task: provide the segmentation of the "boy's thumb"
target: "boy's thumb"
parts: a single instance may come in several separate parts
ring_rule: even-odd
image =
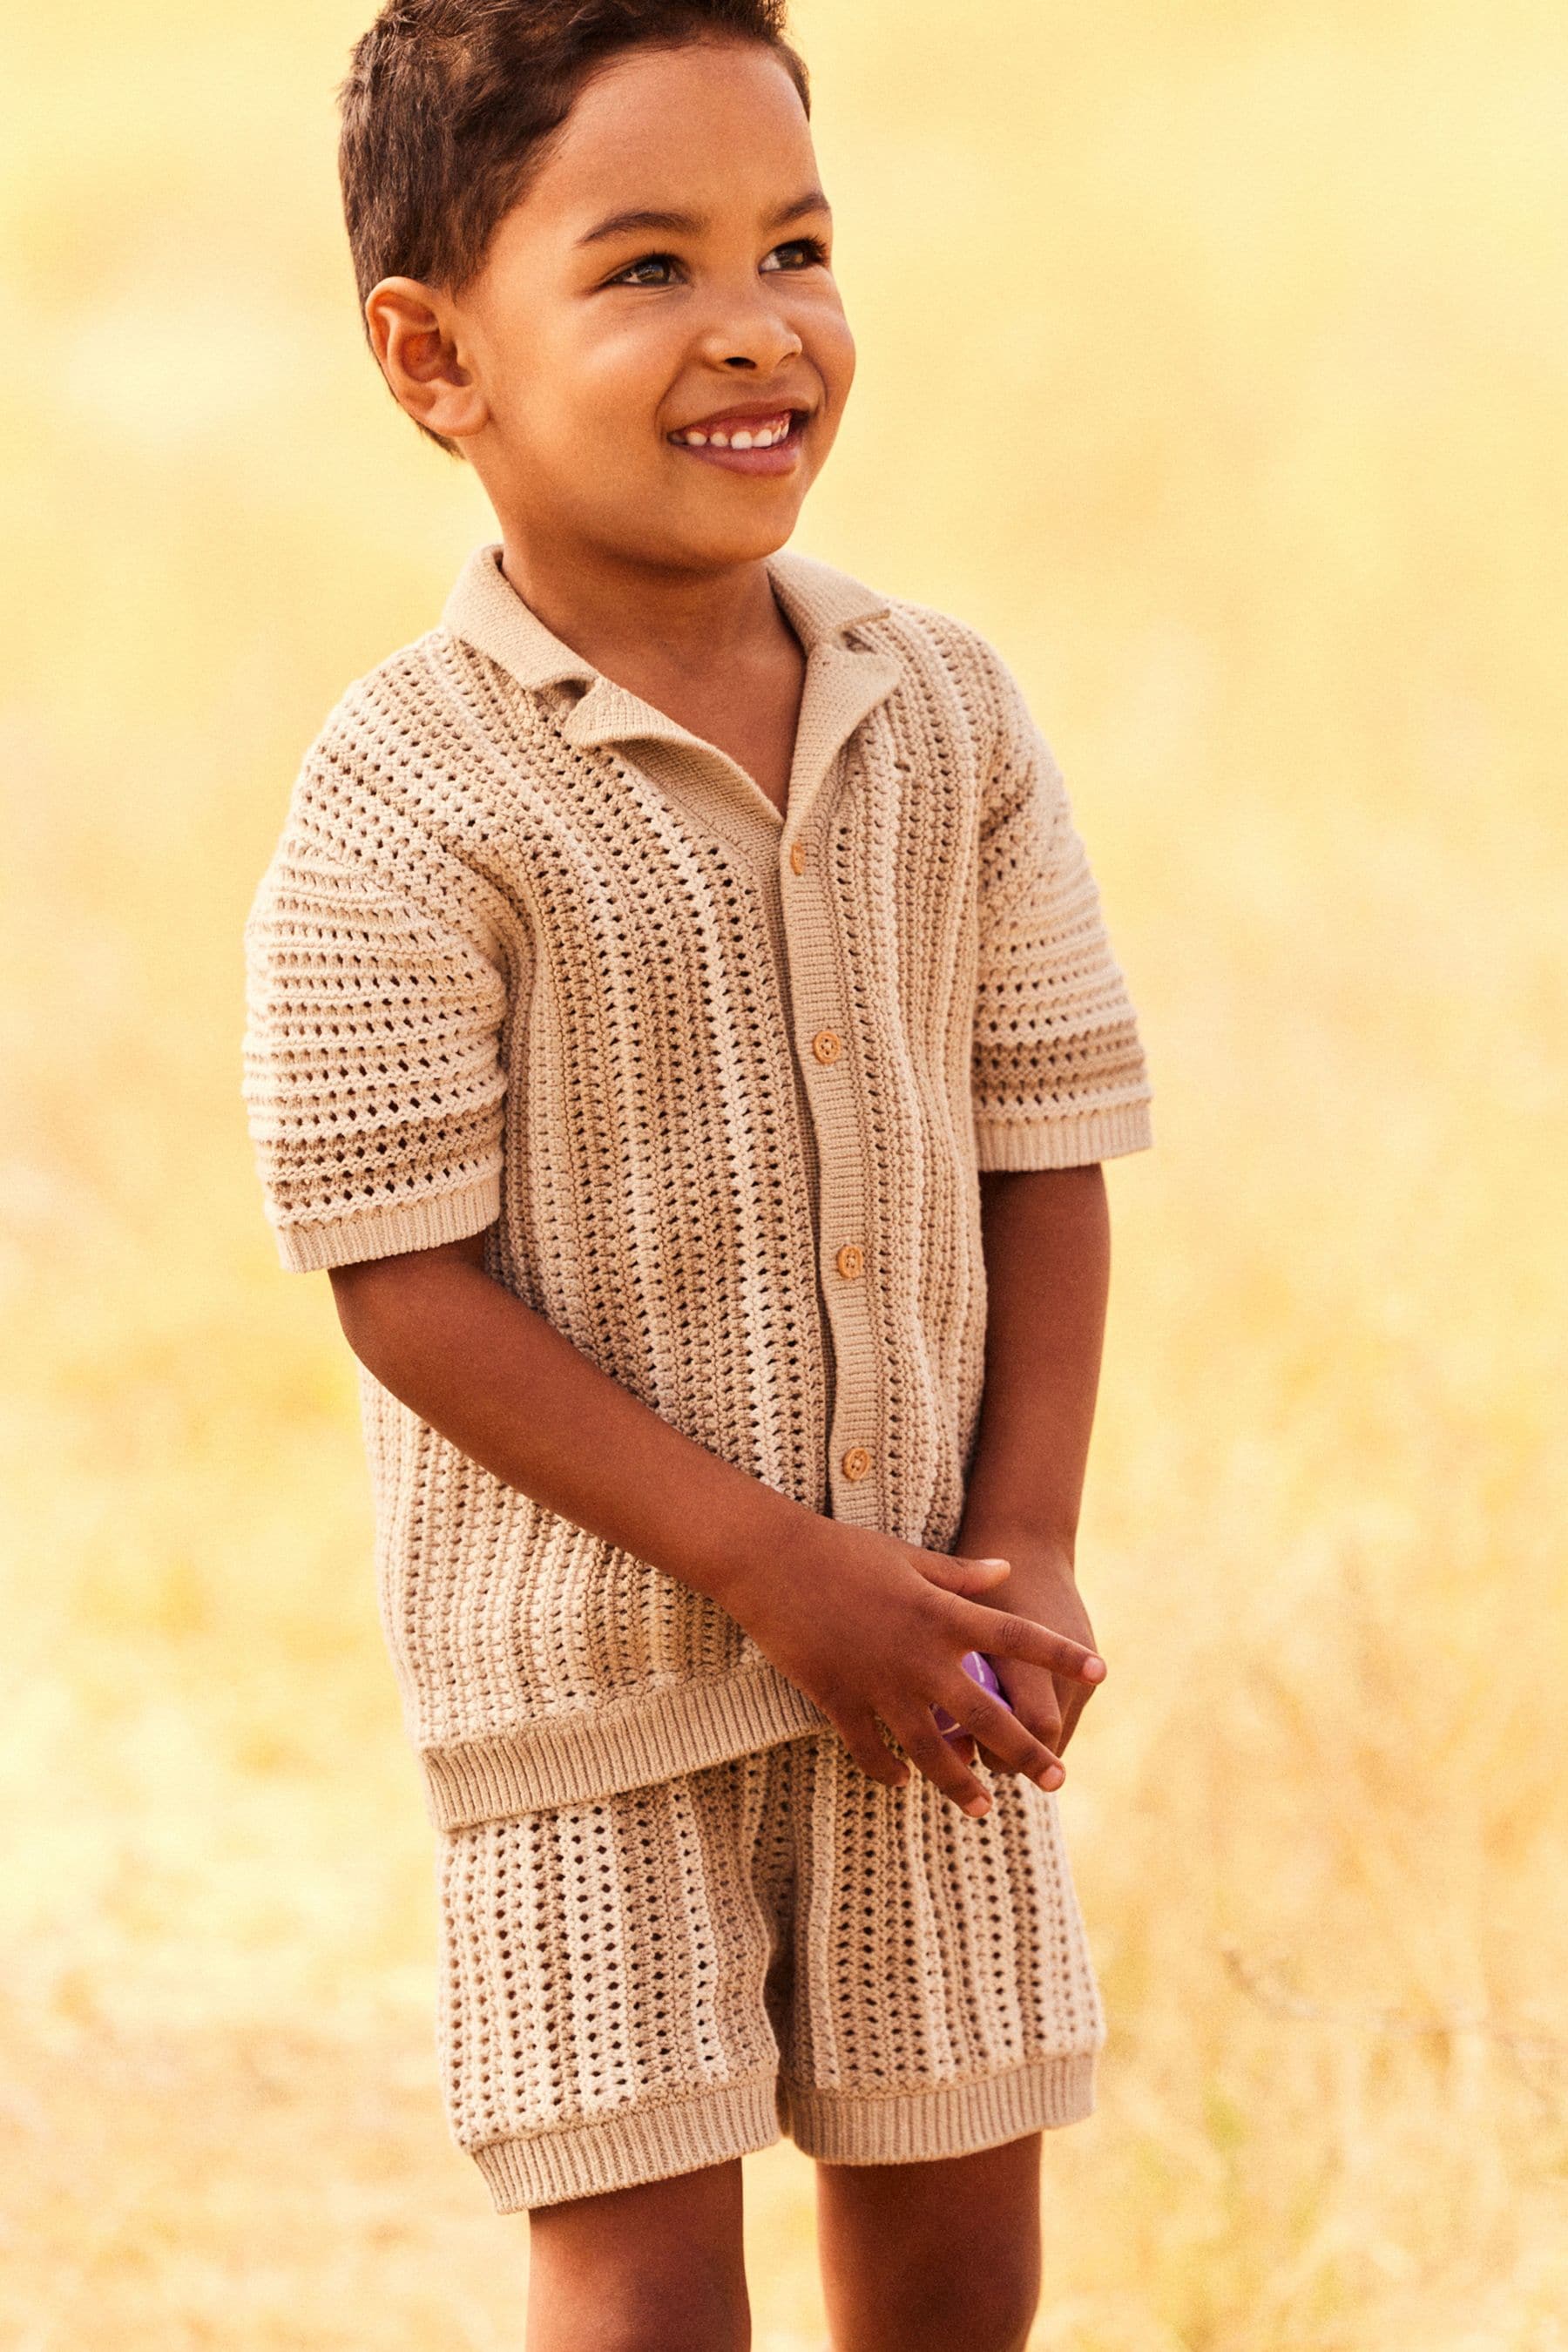
[[[990,1591],[1010,1572],[1011,1561],[998,1557],[975,1558],[934,1554],[927,1556],[932,1565],[926,1570],[931,1580],[960,1595],[975,1595]]]

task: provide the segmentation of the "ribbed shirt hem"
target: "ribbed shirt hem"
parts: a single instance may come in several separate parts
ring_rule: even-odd
[[[429,1817],[438,1830],[457,1830],[549,1807],[582,1802],[705,1768],[825,1727],[828,1720],[806,1695],[765,1662],[706,1680],[686,1680],[625,1700],[521,1726],[486,1738],[425,1744],[419,1749]]]

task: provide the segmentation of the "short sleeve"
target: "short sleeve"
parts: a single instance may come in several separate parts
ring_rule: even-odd
[[[1066,1167],[1131,1152],[1152,1144],[1151,1090],[1134,1011],[1103,923],[1100,896],[1057,763],[1008,668],[989,653],[1001,714],[985,782],[981,822],[978,890],[979,944],[971,1068],[977,1165],[983,1171]]]
[[[506,974],[483,928],[430,889],[331,852],[304,824],[289,822],[257,890],[244,929],[246,975],[243,1098],[267,1214],[285,1268],[303,1272],[437,1245],[484,1230],[500,1213],[505,1076],[500,1041],[507,1007]]]

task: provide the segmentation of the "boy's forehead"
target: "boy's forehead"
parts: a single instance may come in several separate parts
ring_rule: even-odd
[[[821,195],[807,119],[788,72],[761,45],[729,42],[630,52],[595,73],[577,98],[519,211],[567,234],[574,244],[623,212],[646,211],[718,222],[739,215],[773,215],[811,190]]]

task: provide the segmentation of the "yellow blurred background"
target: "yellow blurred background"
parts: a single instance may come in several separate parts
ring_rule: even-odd
[[[1568,2343],[1568,2042],[1563,1527],[1565,1043],[1568,18],[1542,0],[802,0],[795,13],[860,368],[847,422],[795,543],[983,627],[1016,667],[1066,774],[1141,1017],[1155,1088],[1156,1150],[1111,1165],[1116,1277],[1080,1572],[1112,1679],[1077,1733],[1061,1804],[1111,2024],[1095,2116],[1046,2141],[1047,2287],[1034,2344],[1053,2352],[1560,2352]],[[4,703],[4,1552],[0,2340],[18,2347],[443,2352],[521,2345],[527,2239],[447,2139],[435,2072],[433,1845],[376,1622],[353,1375],[325,1279],[282,1274],[263,1222],[239,1102],[243,918],[304,747],[349,679],[426,628],[489,519],[472,481],[399,416],[363,347],[336,200],[332,92],[372,0],[270,0],[264,9],[59,0],[5,32]],[[747,2163],[759,2352],[820,2345],[808,2166],[787,2144]]]

